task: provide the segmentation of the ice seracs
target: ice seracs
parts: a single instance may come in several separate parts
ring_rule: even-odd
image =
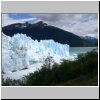
[[[67,44],[61,44],[57,42],[56,42],[53,40],[44,40],[36,41],[38,40],[33,40],[29,37],[28,37],[24,34],[17,34],[12,37],[6,36],[6,35],[2,33],[2,70],[4,73],[8,73],[18,71],[25,69],[30,69],[28,68],[36,67],[33,65],[37,64],[37,65],[41,65],[43,64],[43,60],[46,58],[47,58],[48,55],[53,57],[54,61],[58,63],[60,63],[61,59],[68,59],[69,57],[69,45]],[[39,66],[36,66],[37,67]],[[40,69],[40,66],[39,67]]]

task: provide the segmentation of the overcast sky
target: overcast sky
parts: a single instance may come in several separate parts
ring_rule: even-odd
[[[13,23],[17,23],[19,22],[23,23],[27,21],[31,23],[33,23],[41,20],[47,23],[48,24],[58,27],[67,31],[72,32],[77,35],[82,36],[89,36],[98,38],[98,14],[2,14],[2,26],[5,26]]]

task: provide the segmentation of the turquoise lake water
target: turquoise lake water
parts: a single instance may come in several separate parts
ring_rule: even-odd
[[[69,52],[70,58],[69,59],[73,60],[78,57],[77,56],[77,55],[82,53],[86,53],[91,51],[95,49],[97,51],[98,51],[98,47],[70,47]]]

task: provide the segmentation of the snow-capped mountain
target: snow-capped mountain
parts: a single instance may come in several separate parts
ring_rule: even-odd
[[[46,56],[52,56],[55,62],[59,63],[61,60],[62,59],[68,59],[69,57],[69,45],[65,44],[63,44],[56,42],[53,40],[41,40],[39,41],[31,39],[31,37],[28,37],[24,34],[18,34],[18,33],[16,34],[12,37],[6,36],[3,32],[2,35],[2,72],[6,74],[7,73],[11,73],[17,71],[19,71],[25,69],[29,69],[35,67],[37,67],[37,69],[39,64],[39,67],[43,64],[44,59],[48,57]]]
[[[84,37],[82,37],[82,38],[91,43],[95,45],[93,46],[98,46],[98,39],[94,37],[86,36]]]

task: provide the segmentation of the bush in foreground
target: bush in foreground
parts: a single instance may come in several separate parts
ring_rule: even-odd
[[[61,64],[57,64],[55,63],[51,68],[51,62],[49,61],[53,61],[51,57],[45,60],[45,62],[40,70],[35,71],[35,72],[30,74],[27,76],[26,76],[21,80],[13,80],[9,79],[3,80],[2,85],[13,86],[15,85],[28,86],[97,86],[98,84],[98,53],[94,51],[90,52],[89,52],[85,54],[81,54],[79,55],[77,60],[73,61],[63,60]]]

